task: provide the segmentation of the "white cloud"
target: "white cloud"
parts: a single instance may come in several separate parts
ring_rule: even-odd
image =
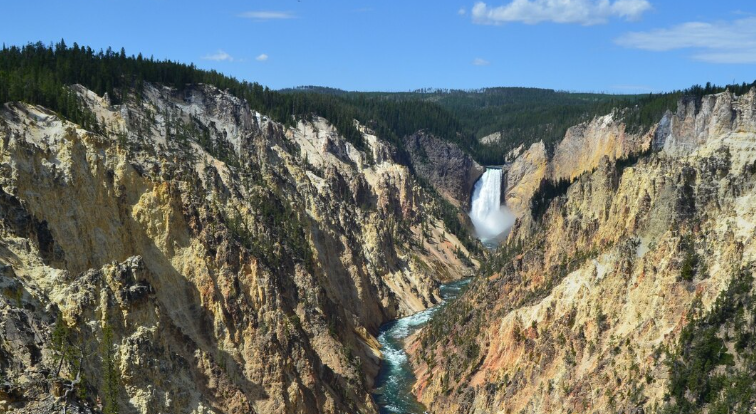
[[[457,13],[458,15],[462,16],[466,14],[466,9],[464,8],[460,8]]]
[[[528,24],[535,24],[543,22],[568,23],[587,25],[603,24],[613,17],[626,19],[631,21],[639,19],[643,13],[651,9],[651,5],[648,0],[514,0],[507,4],[497,7],[489,7],[485,2],[477,2],[472,9],[472,19],[475,24],[492,24],[497,25],[512,22],[520,22]]]
[[[261,54],[255,58],[258,61],[263,62],[267,61],[269,57],[268,55],[263,53],[264,54]]]
[[[473,65],[478,66],[486,66],[490,65],[490,62],[484,59],[480,58],[475,58],[472,62]]]
[[[290,12],[274,11],[249,11],[237,15],[240,17],[252,19],[259,21],[272,20],[278,20],[293,19],[297,17],[297,16]]]
[[[233,62],[234,58],[230,55],[224,51],[219,49],[218,51],[212,54],[206,55],[201,58],[205,60],[220,61],[224,61]]]
[[[645,32],[633,32],[626,34],[614,41],[618,44],[625,47],[653,51],[668,51],[682,49],[690,49],[695,50],[692,58],[697,60],[714,63],[756,63],[756,16],[737,20],[712,23],[696,22],[685,23],[665,29],[658,29]]]

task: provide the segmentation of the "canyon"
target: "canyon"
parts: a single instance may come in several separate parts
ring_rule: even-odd
[[[0,239],[3,385],[0,394],[4,407],[27,413],[100,411],[186,413],[310,413],[377,412],[369,392],[380,365],[381,352],[376,337],[381,323],[417,312],[440,302],[439,284],[473,275],[478,263],[438,216],[441,199],[419,184],[407,167],[394,161],[395,149],[361,126],[368,147],[362,152],[343,139],[325,119],[317,118],[286,127],[249,108],[242,100],[206,84],[179,90],[150,83],[118,105],[77,84],[70,88],[99,121],[100,133],[85,129],[40,106],[10,102],[0,110],[1,230]]]
[[[668,112],[649,130],[631,135],[611,114],[571,129],[549,158],[543,144],[534,144],[515,159],[508,173],[505,197],[518,218],[507,240],[458,300],[444,309],[408,344],[417,379],[413,391],[432,413],[609,412],[697,412],[714,407],[747,410],[752,404],[748,391],[739,396],[743,402],[727,402],[722,391],[697,401],[693,386],[671,368],[690,370],[678,357],[694,351],[677,345],[690,343],[693,326],[704,326],[731,299],[730,286],[742,284],[745,293],[753,288],[739,276],[753,274],[756,175],[756,90],[738,96],[728,92],[680,101],[676,112]],[[711,329],[708,342],[733,362],[713,362],[700,380],[709,385],[708,373],[734,377],[748,366],[747,354],[731,338],[732,327]],[[553,198],[542,216],[534,217],[526,207],[539,189],[539,177],[568,180],[571,184]],[[736,302],[744,314],[747,322],[753,317],[749,302]]]
[[[755,403],[746,391],[732,396],[723,384],[748,383],[756,311],[750,302],[756,245],[756,89],[683,97],[649,125],[630,122],[633,108],[617,108],[572,125],[558,142],[532,141],[511,146],[498,165],[484,165],[473,156],[508,139],[502,131],[484,137],[477,148],[457,133],[451,138],[429,127],[397,135],[375,120],[341,119],[310,113],[276,118],[253,106],[243,93],[199,82],[175,86],[146,81],[109,96],[75,83],[64,87],[80,123],[42,105],[11,100],[0,109],[0,412],[45,413],[422,413],[688,412],[747,407]],[[718,383],[703,391],[678,377],[698,369],[685,362],[711,347],[704,377]]]

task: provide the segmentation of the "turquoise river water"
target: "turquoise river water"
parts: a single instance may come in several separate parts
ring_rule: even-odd
[[[406,354],[402,347],[404,340],[422,327],[444,306],[452,300],[456,298],[470,279],[464,279],[441,286],[440,291],[443,300],[441,304],[410,316],[386,323],[380,329],[378,340],[382,347],[384,360],[376,380],[374,398],[381,414],[421,414],[425,413],[425,407],[417,401],[411,391],[415,378]]]

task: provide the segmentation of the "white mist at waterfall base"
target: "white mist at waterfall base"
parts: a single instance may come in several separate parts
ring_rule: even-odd
[[[487,170],[475,184],[471,204],[471,210],[469,214],[478,236],[485,245],[488,242],[494,241],[505,233],[514,223],[514,217],[507,207],[501,204],[502,170],[492,168]]]

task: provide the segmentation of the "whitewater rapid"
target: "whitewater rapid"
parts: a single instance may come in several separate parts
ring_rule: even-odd
[[[415,378],[406,353],[403,348],[404,340],[422,327],[446,304],[458,296],[464,286],[471,280],[463,279],[441,286],[440,292],[444,301],[441,304],[410,316],[384,324],[380,329],[378,340],[382,347],[383,361],[379,374],[376,379],[374,397],[379,409],[380,414],[425,414],[425,407],[417,401],[411,391]]]
[[[514,223],[514,217],[505,206],[501,205],[502,169],[498,168],[489,168],[475,184],[473,194],[471,200],[471,210],[469,214],[475,228],[477,235],[481,240],[485,244],[492,242],[496,243],[497,238],[503,235]]]

